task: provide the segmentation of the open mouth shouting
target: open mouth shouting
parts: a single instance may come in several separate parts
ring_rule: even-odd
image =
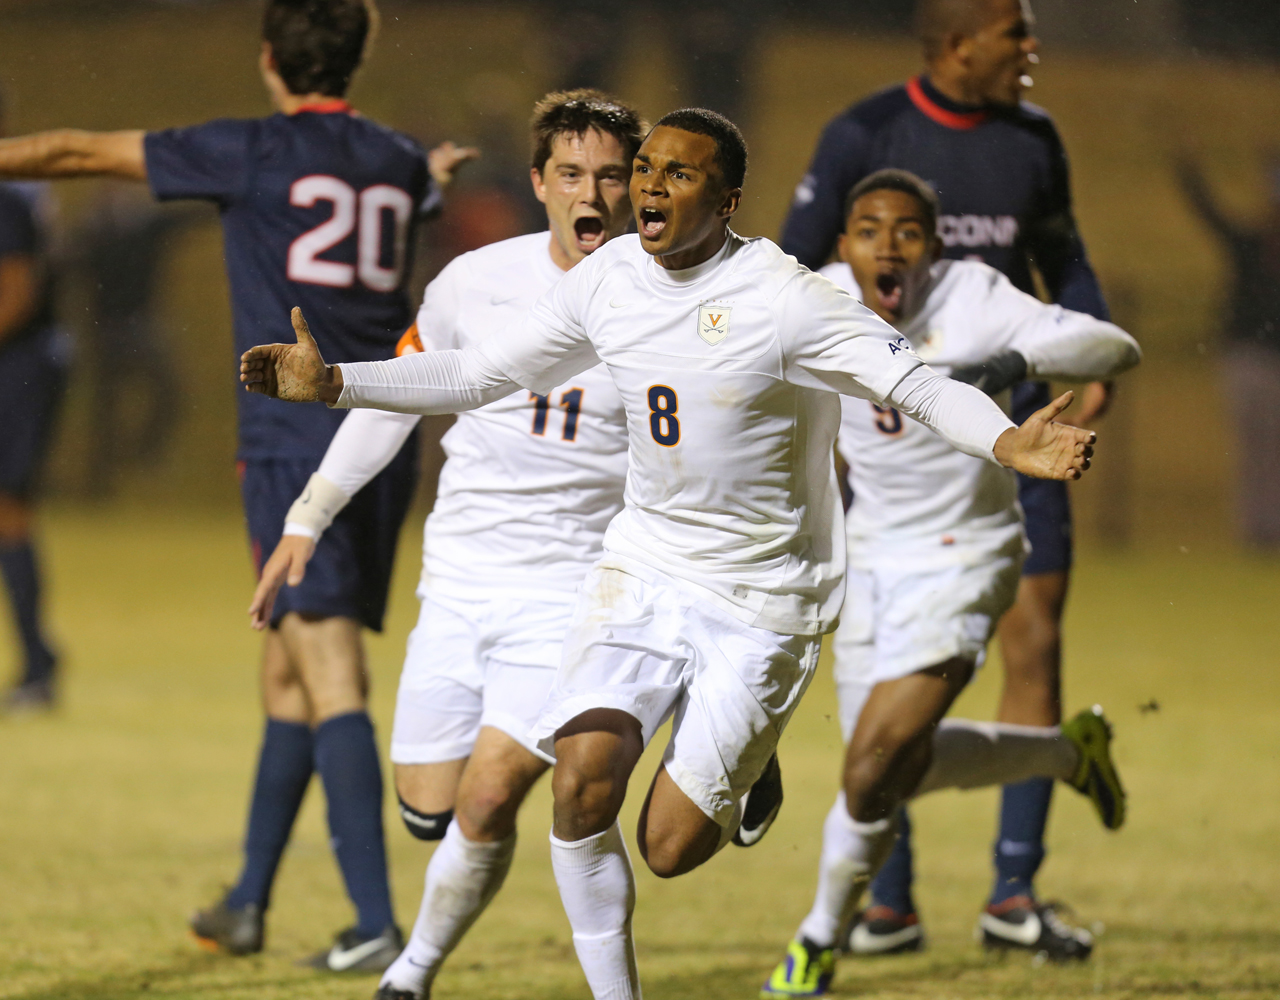
[[[880,305],[885,311],[895,314],[899,314],[902,308],[903,290],[902,280],[898,274],[890,272],[880,274],[876,277],[875,286],[877,298]]]
[[[604,221],[598,217],[584,216],[574,220],[574,231],[576,244],[580,251],[588,254],[599,248],[606,240]]]
[[[639,214],[639,232],[643,239],[652,240],[657,239],[665,228],[667,221],[665,214],[659,210],[651,208],[641,208]]]

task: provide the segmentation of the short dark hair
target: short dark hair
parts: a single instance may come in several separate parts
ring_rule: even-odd
[[[933,187],[913,173],[901,169],[891,168],[877,171],[865,177],[852,188],[846,197],[843,218],[846,224],[856,202],[866,194],[880,190],[891,190],[908,194],[917,200],[924,212],[927,234],[936,235],[940,204],[939,198]]]
[[[728,189],[742,188],[746,175],[748,158],[747,146],[741,131],[732,121],[712,110],[700,108],[686,108],[670,112],[662,117],[653,127],[664,126],[711,137],[716,143],[715,162]]]
[[[344,96],[361,61],[372,20],[372,10],[366,0],[268,0],[263,18],[263,38],[271,47],[276,69],[291,94],[319,93],[334,97]]]
[[[926,60],[933,60],[942,54],[947,38],[955,33],[969,38],[983,28],[990,19],[991,0],[917,0],[914,18],[916,33],[922,44]]]
[[[637,111],[619,100],[599,90],[587,88],[548,93],[536,103],[531,120],[532,146],[532,167],[541,174],[550,155],[556,138],[562,136],[583,137],[590,129],[614,137],[624,148],[628,164],[634,157],[648,129],[647,124]]]

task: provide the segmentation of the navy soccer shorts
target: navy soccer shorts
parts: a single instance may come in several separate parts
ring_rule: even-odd
[[[22,339],[0,350],[0,434],[0,493],[25,499],[33,493],[38,475],[46,455],[59,406],[66,385],[67,367],[59,333],[51,329]]]
[[[1022,568],[1022,575],[1068,572],[1072,566],[1073,553],[1071,512],[1067,484],[1061,481],[1034,479],[1018,474],[1018,496],[1025,515],[1027,533],[1032,549]],[[1013,388],[1011,413],[1013,421],[1020,424],[1033,413],[1051,401],[1048,383],[1023,382]]]
[[[417,475],[417,435],[413,434],[394,460],[353,498],[321,538],[300,585],[281,587],[272,614],[271,626],[276,627],[283,616],[293,610],[309,617],[350,617],[376,632],[382,629],[399,531],[413,497]],[[286,514],[319,463],[314,459],[259,459],[240,462],[242,494],[255,569],[258,574],[282,537]]]

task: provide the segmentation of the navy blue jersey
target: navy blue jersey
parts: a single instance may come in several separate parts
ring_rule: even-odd
[[[1072,214],[1067,158],[1053,122],[1044,111],[1026,102],[1012,108],[959,106],[942,95],[922,76],[853,105],[827,125],[807,174],[798,187],[780,239],[783,249],[814,270],[826,263],[844,226],[844,199],[858,181],[881,168],[907,169],[928,181],[939,193],[942,211],[938,226],[948,258],[979,259],[1005,273],[1018,288],[1033,294],[1032,260],[1056,303],[1106,319],[1107,310]]]
[[[161,200],[200,199],[213,201],[220,210],[233,314],[236,357],[253,345],[294,340],[289,315],[292,307],[301,306],[327,362],[386,360],[415,315],[405,290],[417,221],[432,190],[425,155],[416,141],[353,113],[343,101],[331,101],[291,114],[251,120],[216,120],[200,126],[149,133],[145,140],[146,169],[154,195]],[[319,458],[345,414],[321,404],[295,404],[239,392],[239,458]]]
[[[41,202],[47,195],[47,186],[43,184],[25,183],[0,183],[0,258],[11,256],[23,256],[31,258],[36,271],[38,300],[31,316],[20,330],[15,331],[0,342],[0,350],[13,346],[49,328],[53,321],[51,292],[44,260],[47,239],[41,217]]]

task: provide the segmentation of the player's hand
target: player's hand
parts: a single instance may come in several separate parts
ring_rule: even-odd
[[[1007,430],[998,438],[994,450],[995,457],[1001,464],[1031,477],[1058,480],[1077,480],[1090,466],[1096,436],[1094,432],[1055,422],[1055,418],[1069,406],[1075,394],[1069,390],[1032,415],[1019,428]]]
[[[335,366],[326,366],[299,307],[294,307],[291,312],[291,319],[297,340],[296,344],[274,344],[254,347],[241,356],[240,379],[248,391],[284,400],[301,402],[320,401],[332,404],[337,401],[342,389],[341,371]]]
[[[428,152],[427,157],[429,173],[439,187],[446,188],[452,183],[456,171],[464,164],[478,158],[481,154],[477,147],[460,147],[451,141],[445,141]]]
[[[297,586],[304,579],[307,563],[314,553],[317,544],[313,539],[299,535],[284,535],[264,567],[249,609],[251,627],[261,631],[269,625],[276,597],[283,585]]]
[[[1074,418],[1080,425],[1087,427],[1106,415],[1110,408],[1114,399],[1115,385],[1111,382],[1090,382],[1084,386],[1081,396],[1081,408]]]

